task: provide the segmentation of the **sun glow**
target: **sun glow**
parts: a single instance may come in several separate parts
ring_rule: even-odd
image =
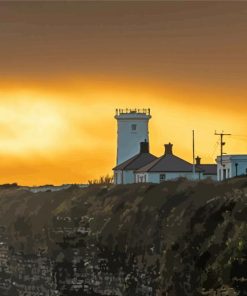
[[[152,118],[150,122],[150,140],[151,152],[158,156],[163,154],[163,144],[169,142],[174,143],[174,152],[187,160],[191,161],[191,132],[194,128],[196,132],[196,150],[205,162],[213,162],[218,152],[217,139],[214,135],[215,129],[223,129],[237,135],[243,135],[243,137],[229,138],[226,147],[228,153],[246,153],[247,147],[247,141],[244,135],[247,127],[245,116],[238,110],[227,108],[218,110],[217,103],[213,103],[209,106],[196,103],[198,95],[195,91],[182,94],[179,90],[162,86],[117,82],[90,81],[79,78],[67,83],[59,82],[49,83],[42,85],[15,85],[15,87],[2,87],[0,93],[0,144],[1,170],[5,172],[0,179],[0,183],[7,182],[18,182],[22,184],[67,183],[80,183],[110,172],[115,163],[116,151],[116,124],[113,117],[115,109],[121,107],[151,107]],[[214,93],[209,99],[213,101],[218,94]]]
[[[1,94],[1,99],[2,103],[0,107],[0,122],[1,140],[0,145],[2,154],[4,152],[15,154],[20,154],[24,153],[28,154],[32,151],[41,152],[45,150],[54,147],[58,138],[66,127],[66,123],[61,113],[51,101],[50,103],[47,97],[45,101],[36,94],[25,93],[15,94]]]

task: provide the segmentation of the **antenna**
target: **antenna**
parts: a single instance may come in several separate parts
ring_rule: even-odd
[[[221,164],[221,166],[223,161],[222,157],[223,159],[223,154],[225,154],[223,151],[224,145],[227,144],[223,141],[223,137],[226,136],[230,136],[231,134],[224,133],[223,130],[221,133],[217,133],[215,130],[215,135],[221,136],[220,137],[220,150]]]

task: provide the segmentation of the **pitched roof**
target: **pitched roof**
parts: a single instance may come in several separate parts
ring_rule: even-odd
[[[215,164],[199,164],[201,165],[197,165],[196,167],[202,170],[205,175],[217,175],[217,165]]]
[[[166,154],[146,165],[137,170],[137,172],[192,172],[193,170],[193,165],[190,163],[172,154]],[[196,172],[200,172],[201,170],[200,168],[196,168]]]
[[[136,155],[122,163],[113,168],[113,170],[136,170],[146,165],[156,159],[157,159],[157,157],[149,153],[140,153]]]

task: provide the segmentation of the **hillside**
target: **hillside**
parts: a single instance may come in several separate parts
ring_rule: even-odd
[[[218,295],[247,295],[247,178],[243,177],[219,183],[214,183],[209,181],[191,182],[183,179],[155,185],[151,184],[139,184],[115,186],[92,186],[83,189],[73,186],[63,191],[34,193],[18,188],[0,188],[0,295],[52,295],[180,295],[214,295],[212,291],[218,291]]]

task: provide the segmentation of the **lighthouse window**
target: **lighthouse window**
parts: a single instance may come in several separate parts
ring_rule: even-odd
[[[131,126],[131,130],[134,131],[136,131],[137,125],[136,124],[132,124]]]

